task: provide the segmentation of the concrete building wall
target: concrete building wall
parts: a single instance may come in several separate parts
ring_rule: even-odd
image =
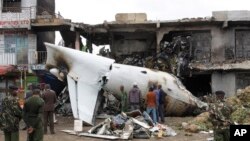
[[[46,49],[44,43],[45,42],[53,43],[54,45],[55,41],[55,32],[53,31],[49,31],[51,32],[38,32],[37,35],[37,50],[40,51],[46,51]],[[43,13],[45,11],[49,13],[47,14],[54,15],[55,13],[55,0],[39,0],[37,1],[37,5],[38,9],[37,7],[38,12],[37,13],[38,15]]]
[[[146,13],[119,13],[117,14],[116,14],[115,18],[117,22],[128,23],[138,23],[147,21],[147,17]]]
[[[212,74],[212,81],[211,79],[212,84],[211,84],[212,89],[212,93],[216,93],[214,92],[217,91],[221,90],[225,92],[226,94],[225,96],[227,97],[235,95],[236,91],[236,74],[233,72],[227,73],[215,72],[213,73]]]
[[[145,52],[149,50],[155,46],[155,40],[156,38],[154,34],[138,33],[122,33],[120,34],[114,34],[111,46],[112,53],[113,53],[116,55],[128,55],[137,52]]]
[[[36,16],[36,12],[37,0],[22,0],[21,3],[21,12],[2,12],[2,10],[0,10],[0,22],[1,20],[0,28],[14,28],[12,27],[19,28],[29,28],[30,26],[30,19],[34,19]],[[3,0],[1,0],[0,7],[3,7]]]
[[[225,31],[224,31],[220,28],[212,28],[211,31],[212,38],[211,43],[211,62],[223,62],[225,59],[224,50],[226,45],[224,44],[226,44],[225,39],[227,37],[224,37]]]
[[[250,11],[245,10],[241,10],[239,11],[214,11],[213,10],[212,15],[215,19],[215,20],[220,21],[243,21],[250,20]]]
[[[219,63],[229,59],[233,59],[234,58],[235,46],[235,33],[233,28],[212,27],[211,27],[212,42],[211,49],[211,62],[215,63]]]

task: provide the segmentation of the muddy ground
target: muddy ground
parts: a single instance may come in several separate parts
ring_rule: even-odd
[[[206,139],[212,136],[210,134],[196,133],[189,135],[184,131],[179,129],[181,123],[184,122],[191,120],[194,117],[166,117],[166,124],[173,128],[177,133],[178,134],[174,137],[165,137],[161,139],[152,138],[150,139],[134,139],[134,141],[151,140],[158,140],[177,141],[206,141]],[[73,118],[71,117],[57,117],[58,121],[58,122],[55,126],[56,134],[52,135],[50,134],[44,135],[44,141],[86,141],[84,140],[93,141],[99,141],[103,139],[90,138],[84,137],[78,137],[73,135],[69,135],[60,131],[60,130],[67,129],[72,130],[73,128]],[[20,141],[26,141],[26,131],[20,130]],[[0,131],[0,141],[4,141],[4,137],[3,132]],[[86,131],[92,127],[89,126],[84,126],[84,131]],[[22,129],[23,123],[20,124],[20,125]],[[100,119],[98,119],[98,121],[103,121]]]

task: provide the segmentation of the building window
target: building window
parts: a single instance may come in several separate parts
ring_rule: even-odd
[[[246,73],[242,72],[243,73],[238,73],[236,76],[236,89],[243,89],[248,86],[250,85],[250,73]]]
[[[5,47],[5,53],[15,53],[16,47],[16,42],[15,35],[5,35],[4,39]]]
[[[5,52],[6,53],[12,53],[16,54],[16,59],[18,64],[27,64],[28,62],[28,36],[25,34],[18,34],[20,35],[14,34],[5,34],[4,36]]]
[[[239,60],[244,59],[242,60],[246,59],[250,59],[250,39],[249,41],[250,37],[250,30],[236,30],[235,33],[235,45],[236,55],[236,59],[241,59]]]
[[[21,12],[21,0],[3,0],[3,3],[2,12]]]
[[[194,58],[195,61],[210,62],[211,54],[211,36],[210,31],[199,31],[201,32],[196,31],[198,32],[193,32],[191,36],[192,38],[192,50]]]

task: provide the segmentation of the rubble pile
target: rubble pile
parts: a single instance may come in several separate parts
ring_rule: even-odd
[[[229,120],[230,118],[231,123],[238,124],[250,124],[250,86],[249,86],[244,89],[241,89],[237,90],[237,94],[231,97],[226,98],[224,102],[221,102],[219,103],[223,103],[229,107],[232,111],[228,118]],[[201,131],[207,131],[213,128],[212,123],[210,119],[210,113],[208,112],[204,112],[196,117],[192,120],[187,123],[182,123],[182,127],[185,131],[189,132],[193,132],[195,133]],[[211,100],[212,98],[210,100],[209,98],[209,102],[211,102],[214,100]],[[221,114],[219,113],[218,113],[216,114]]]
[[[210,131],[208,130],[212,128],[212,124],[210,120],[209,119],[210,114],[209,112],[205,112],[203,113],[202,113],[187,123],[182,123],[182,127],[185,131],[189,132],[196,133],[200,131]]]
[[[242,106],[243,105],[246,107],[250,108],[250,86],[246,87],[245,89],[241,89],[237,90],[237,92],[236,97],[242,102]]]
[[[87,133],[80,133],[77,135],[82,136],[93,137],[97,138],[108,139],[131,139],[135,138],[148,139],[152,137],[161,138],[168,136],[175,136],[176,132],[171,128],[166,125],[160,124],[154,124],[150,116],[145,112],[142,113],[138,110],[127,113],[122,113],[112,117],[105,119],[104,121],[89,129]],[[62,131],[73,134],[72,133],[72,131],[64,130]]]
[[[226,99],[226,102],[230,104],[233,108],[233,112],[230,117],[232,121],[233,121],[240,124],[250,124],[250,86],[249,86],[244,89],[241,89],[237,90],[237,95],[230,98]]]
[[[236,110],[231,114],[230,119],[235,122],[241,124],[250,124],[250,109],[248,108],[242,107],[244,106],[238,106],[240,107],[236,108]]]

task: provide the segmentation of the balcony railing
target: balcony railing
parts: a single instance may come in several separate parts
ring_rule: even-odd
[[[46,63],[47,53],[46,51],[36,51],[31,49],[29,50],[24,51],[26,50],[19,51],[15,48],[9,49],[1,49],[0,47],[0,65],[31,65],[40,64],[44,64]]]

